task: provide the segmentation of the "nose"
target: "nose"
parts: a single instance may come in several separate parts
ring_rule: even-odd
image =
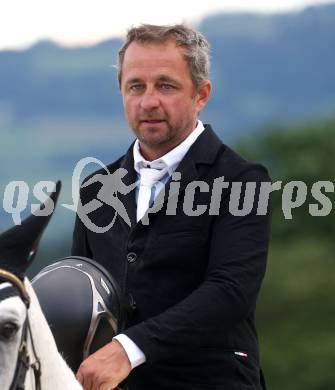
[[[143,94],[141,98],[140,104],[142,109],[147,110],[152,110],[158,108],[160,104],[160,102],[159,98],[155,92],[155,91],[146,90]]]

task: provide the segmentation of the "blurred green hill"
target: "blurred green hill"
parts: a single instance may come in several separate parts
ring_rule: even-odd
[[[258,306],[258,326],[265,372],[270,390],[329,390],[335,388],[335,377],[333,367],[335,359],[335,319],[334,315],[335,257],[335,192],[323,193],[332,201],[332,211],[327,217],[312,217],[309,212],[308,205],[317,202],[311,195],[310,191],[313,184],[318,181],[331,181],[334,186],[335,171],[332,159],[335,153],[335,120],[308,123],[286,127],[274,127],[263,131],[256,137],[240,143],[239,149],[242,154],[252,160],[261,161],[268,166],[273,181],[281,180],[285,183],[294,180],[306,182],[308,189],[308,195],[304,205],[292,211],[293,219],[285,219],[282,210],[282,192],[275,192],[273,196],[273,217],[272,238],[267,273]]]
[[[270,121],[310,118],[333,112],[335,105],[335,80],[333,76],[335,65],[335,4],[307,8],[300,12],[280,14],[215,14],[204,19],[197,27],[207,35],[212,47],[212,76],[214,84],[214,92],[210,103],[203,114],[204,120],[211,122],[225,138],[231,140],[241,133],[247,133]],[[113,66],[116,62],[117,51],[121,44],[120,39],[112,39],[95,46],[70,48],[65,48],[51,42],[41,42],[25,51],[0,51],[0,120],[15,123],[15,127],[24,131],[28,122],[39,128],[42,118],[47,132],[46,120],[54,123],[61,119],[83,123],[92,117],[98,122],[113,119],[114,125],[120,121],[122,129],[127,127],[124,121],[121,101],[116,82],[116,72]]]

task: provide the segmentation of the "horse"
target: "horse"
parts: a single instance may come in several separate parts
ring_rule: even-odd
[[[58,350],[53,336],[33,288],[25,273],[36,253],[41,236],[51,217],[60,191],[60,182],[58,182],[53,193],[40,209],[38,215],[32,215],[21,223],[0,235],[0,390],[82,390],[82,386],[78,382],[73,372],[68,366]]]

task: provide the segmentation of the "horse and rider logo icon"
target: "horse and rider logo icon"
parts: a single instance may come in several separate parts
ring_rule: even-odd
[[[122,202],[118,199],[117,194],[127,195],[130,192],[134,190],[138,183],[138,181],[128,186],[121,179],[127,174],[127,170],[123,168],[119,168],[118,170],[113,173],[110,173],[106,175],[100,174],[96,174],[82,185],[82,187],[86,187],[94,183],[99,182],[103,185],[97,193],[97,199],[106,204],[112,207],[115,211],[114,220],[118,214],[130,227],[131,226],[131,222],[125,207]]]
[[[113,226],[118,215],[126,222],[128,226],[131,226],[131,222],[129,216],[125,207],[118,197],[118,194],[126,195],[135,189],[140,181],[137,181],[129,185],[125,184],[122,179],[127,175],[128,171],[123,168],[118,168],[115,172],[111,173],[101,161],[92,157],[86,157],[78,162],[74,170],[72,178],[72,192],[73,204],[62,204],[62,206],[71,210],[75,211],[85,226],[87,228],[96,233],[103,233],[107,231]],[[82,184],[81,188],[87,187],[98,182],[102,184],[96,196],[96,198],[83,205],[79,195],[80,191],[80,179],[82,171],[88,164],[93,162],[98,164],[103,167],[107,174],[98,173],[91,177]],[[115,212],[113,219],[107,226],[98,226],[93,223],[87,215],[104,205],[106,204],[113,208]]]

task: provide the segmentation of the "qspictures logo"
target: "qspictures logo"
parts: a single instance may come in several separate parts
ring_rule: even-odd
[[[211,186],[206,181],[191,181],[182,192],[181,189],[181,172],[173,172],[169,185],[163,186],[153,201],[149,206],[141,221],[145,226],[149,224],[150,216],[161,210],[166,202],[166,215],[176,215],[178,202],[182,201],[182,209],[186,216],[195,217],[208,212],[209,215],[219,215],[223,196],[229,194],[228,211],[231,215],[239,217],[246,216],[256,209],[257,215],[265,215],[268,211],[270,196],[274,191],[281,191],[281,208],[285,219],[293,219],[292,210],[302,206],[306,203],[308,194],[316,201],[308,204],[308,211],[311,216],[320,217],[328,216],[333,211],[333,203],[327,194],[334,193],[334,183],[330,181],[317,181],[309,187],[302,181],[292,181],[285,183],[281,181],[272,182],[227,182],[223,176],[216,178]],[[72,204],[61,203],[61,206],[77,214],[87,229],[97,233],[103,233],[111,229],[118,216],[130,227],[131,222],[126,208],[120,198],[136,190],[140,184],[140,179],[128,185],[123,180],[128,173],[126,169],[120,168],[111,174],[101,161],[93,157],[82,158],[76,165],[72,175]],[[14,224],[20,225],[22,221],[22,214],[28,207],[28,199],[31,192],[38,203],[31,204],[30,209],[31,213],[37,216],[51,215],[55,205],[49,201],[47,207],[40,209],[41,204],[45,203],[51,193],[55,188],[55,183],[51,181],[39,181],[31,190],[25,181],[12,181],[5,186],[2,203],[4,211],[12,216]],[[112,207],[114,213],[112,219],[104,226],[98,226],[90,219],[90,214],[104,206]],[[80,196],[80,190],[90,186],[95,183],[101,183],[100,188],[94,199],[84,204]],[[91,163],[97,164],[103,168],[104,174],[95,174],[81,184],[83,171]],[[198,204],[195,199],[198,192],[208,193],[209,204]]]

